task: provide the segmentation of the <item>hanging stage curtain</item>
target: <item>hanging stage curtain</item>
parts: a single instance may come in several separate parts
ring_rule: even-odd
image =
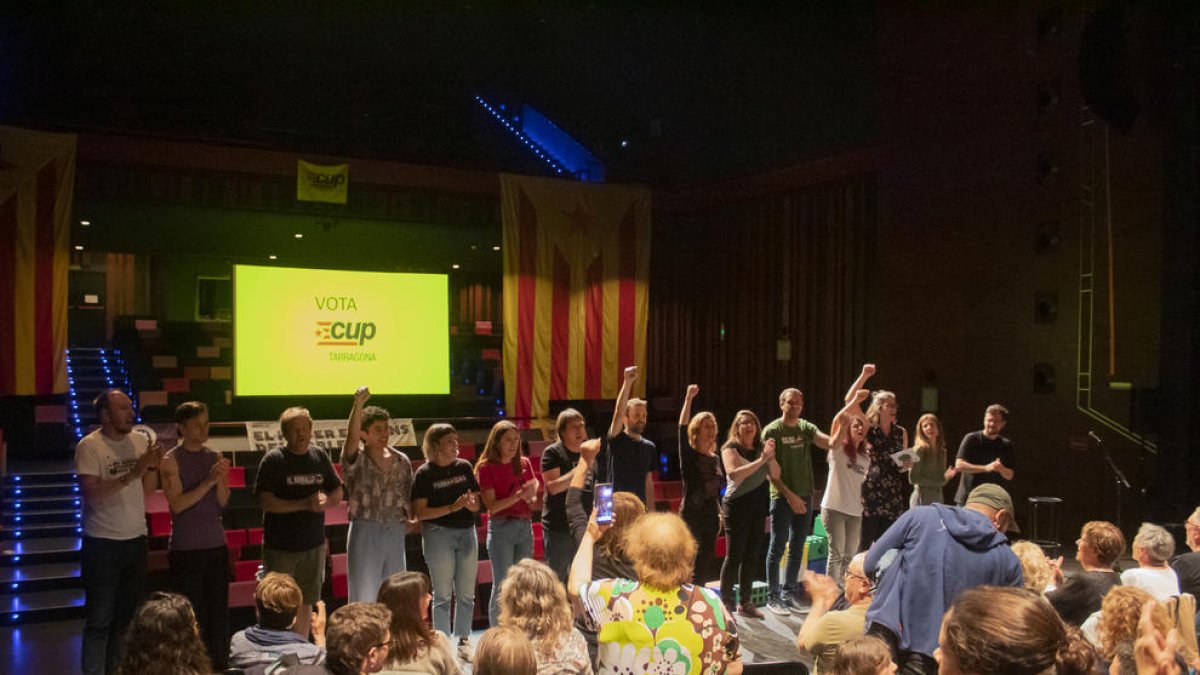
[[[636,364],[645,372],[650,246],[650,192],[644,189],[507,175],[500,176],[504,255],[503,303],[504,321],[504,370],[508,415],[513,418],[546,417],[549,413],[549,400],[614,398],[619,390],[622,370]],[[633,394],[643,395],[646,379],[639,378]]]
[[[0,395],[46,395],[66,392],[67,291],[70,225],[75,167],[75,137],[0,126]]]

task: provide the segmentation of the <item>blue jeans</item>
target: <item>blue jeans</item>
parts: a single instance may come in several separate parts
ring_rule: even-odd
[[[779,596],[781,589],[779,574],[780,563],[786,543],[789,553],[782,588],[793,593],[799,588],[799,578],[805,540],[811,531],[814,504],[811,495],[802,495],[808,508],[804,514],[795,514],[784,496],[771,499],[770,510],[771,528],[767,560],[767,579],[770,595]]]
[[[520,560],[531,557],[533,552],[533,539],[530,519],[520,519],[490,518],[488,522],[486,543],[493,574],[493,579],[489,605],[489,621],[492,626],[498,625],[499,611],[499,598],[502,582],[511,566]]]
[[[348,602],[375,602],[382,582],[395,573],[406,571],[406,526],[404,522],[383,523],[361,519],[350,521],[347,539]]]
[[[566,531],[560,532],[543,528],[544,548],[547,565],[553,570],[563,584],[567,583],[570,567],[577,549],[577,544],[572,534]]]
[[[435,629],[460,638],[469,638],[471,633],[478,562],[477,538],[475,528],[450,528],[426,522],[423,527],[423,551],[430,574],[433,599],[433,621]],[[451,627],[451,605],[452,595],[454,602],[454,614],[453,631]]]
[[[85,622],[82,640],[82,671],[87,675],[115,672],[118,661],[120,641],[145,593],[148,549],[146,536],[123,541],[84,536],[82,540],[81,557],[81,573],[86,595]]]

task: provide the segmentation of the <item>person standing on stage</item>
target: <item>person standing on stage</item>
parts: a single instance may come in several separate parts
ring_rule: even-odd
[[[570,565],[577,547],[568,522],[566,504],[567,493],[580,460],[581,448],[587,437],[586,421],[582,414],[571,407],[559,413],[556,422],[558,441],[544,449],[540,462],[542,477],[545,484],[545,504],[542,510],[542,525],[546,562],[563,583],[567,581]],[[585,497],[590,506],[590,486]]]
[[[521,453],[522,442],[519,430],[511,421],[501,420],[493,426],[475,468],[475,472],[483,503],[489,513],[486,544],[492,567],[493,579],[489,608],[490,625],[498,625],[500,613],[499,597],[504,578],[512,565],[521,560],[532,557],[534,544],[531,523],[533,510],[539,507],[539,482],[534,474],[530,460]]]
[[[81,575],[85,590],[85,621],[82,639],[82,671],[88,674],[112,672],[118,663],[119,641],[144,595],[148,552],[144,497],[157,489],[161,446],[150,447],[146,436],[131,433],[135,419],[132,401],[122,390],[110,389],[98,394],[93,403],[101,427],[80,440],[75,453],[76,472],[79,476],[83,501],[83,535],[81,553]]]
[[[303,599],[294,627],[295,632],[307,638],[311,625],[312,607],[319,599],[325,571],[325,508],[341,501],[343,493],[342,484],[326,451],[310,443],[312,436],[312,420],[308,410],[301,407],[290,407],[280,415],[280,428],[286,442],[286,447],[272,449],[261,460],[254,490],[260,499],[263,511],[263,566],[267,572],[282,572],[292,577],[301,588]]]
[[[955,468],[961,477],[956,496],[956,503],[962,505],[973,487],[989,483],[996,484],[1008,490],[1015,473],[1015,455],[1010,440],[1000,435],[1007,422],[1008,410],[1003,405],[993,404],[986,409],[983,429],[964,436],[956,457]]]
[[[692,403],[699,392],[699,385],[692,384],[687,387],[685,398],[680,414],[677,438],[680,470],[683,486],[683,497],[680,508],[680,515],[697,541],[698,551],[694,566],[693,583],[704,584],[712,578],[716,560],[715,545],[719,527],[719,507],[721,482],[717,444],[717,422],[713,413],[705,411],[691,415]]]
[[[642,436],[646,426],[648,413],[646,400],[629,398],[632,386],[638,377],[638,367],[632,365],[624,370],[624,378],[614,409],[612,421],[602,444],[595,467],[596,483],[612,483],[614,492],[631,492],[645,503],[649,512],[655,509],[654,476],[657,470],[658,456],[655,444]]]
[[[936,503],[943,503],[943,489],[947,482],[957,474],[957,470],[952,466],[947,466],[947,454],[942,426],[936,415],[927,412],[918,421],[913,449],[920,459],[914,463],[909,471],[909,481],[914,486],[909,506],[928,505]]]
[[[769,510],[771,527],[766,563],[769,592],[768,609],[781,616],[801,609],[792,597],[800,592],[800,568],[803,548],[812,524],[812,497],[814,486],[811,447],[814,443],[822,449],[829,449],[831,440],[812,423],[800,418],[804,403],[802,391],[789,387],[780,393],[779,402],[782,415],[762,429],[762,441],[774,440],[776,462],[780,469],[779,477],[771,477]],[[785,546],[790,550],[782,584],[779,570]]]
[[[395,573],[406,571],[406,537],[409,527],[415,524],[410,505],[413,471],[409,458],[401,451],[388,445],[390,434],[388,410],[375,406],[364,407],[371,395],[367,386],[356,391],[340,460],[348,494],[348,517],[350,522],[347,537],[348,595],[350,602],[373,602],[383,581]]]
[[[761,427],[757,416],[750,410],[742,410],[736,413],[721,452],[722,464],[727,483],[726,491],[723,497],[724,525],[727,541],[727,552],[720,574],[721,598],[730,612],[734,611],[734,583],[738,584],[740,591],[737,613],[752,618],[764,618],[750,598],[763,536],[763,523],[769,512],[770,502],[768,483],[770,477],[777,480],[781,469],[776,462],[776,440],[770,437],[764,442],[759,437]]]
[[[831,431],[831,448],[826,452],[829,469],[826,487],[821,504],[821,516],[828,538],[828,574],[839,587],[844,580],[843,574],[858,549],[862,522],[863,503],[862,486],[870,466],[870,453],[866,442],[867,422],[860,406],[870,393],[863,388],[850,400],[834,419]]]
[[[871,465],[863,486],[864,509],[862,530],[860,540],[860,549],[865,550],[889,528],[906,510],[904,473],[911,469],[912,462],[907,460],[898,465],[890,456],[909,447],[907,430],[896,423],[897,403],[895,395],[889,391],[880,390],[874,393],[866,414],[869,425],[867,440],[871,454]]]
[[[168,557],[172,586],[191,602],[201,637],[215,668],[224,670],[228,655],[228,598],[229,564],[228,550],[221,514],[230,497],[228,478],[230,462],[219,453],[207,448],[209,417],[207,406],[202,402],[190,401],[178,406],[175,417],[179,430],[180,444],[165,455],[160,464],[160,478],[173,518]]]

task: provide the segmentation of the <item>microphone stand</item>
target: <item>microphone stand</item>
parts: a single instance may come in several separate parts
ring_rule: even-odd
[[[1131,490],[1132,486],[1126,477],[1117,465],[1103,443],[1095,439],[1095,444],[1101,451],[1108,465],[1111,469],[1115,477],[1116,515],[1116,524],[1119,530],[1122,526],[1122,489]],[[1089,433],[1089,438],[1094,439],[1094,435]]]

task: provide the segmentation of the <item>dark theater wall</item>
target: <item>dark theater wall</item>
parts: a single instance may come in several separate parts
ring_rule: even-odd
[[[880,217],[868,294],[868,356],[880,363],[881,373],[873,385],[895,389],[900,399],[901,422],[911,428],[919,412],[920,387],[935,386],[939,395],[938,411],[954,448],[963,434],[980,428],[985,406],[1001,401],[1012,411],[1007,430],[1019,458],[1014,494],[1022,524],[1028,515],[1027,496],[1052,495],[1066,500],[1061,539],[1071,542],[1084,519],[1114,519],[1113,481],[1096,449],[1087,450],[1086,431],[1097,431],[1138,490],[1149,485],[1154,455],[1077,408],[1077,366],[1090,329],[1080,312],[1081,261],[1094,245],[1094,284],[1092,408],[1118,426],[1161,443],[1156,417],[1138,404],[1154,398],[1159,385],[1163,195],[1162,137],[1156,112],[1148,105],[1127,135],[1116,131],[1084,112],[1077,67],[1083,17],[1079,11],[1043,1],[1019,8],[922,11],[903,3],[884,3],[880,37],[882,141],[887,157],[880,175]],[[1124,500],[1124,530],[1132,532],[1143,513],[1135,492]],[[1112,382],[1131,383],[1131,391],[1109,389]],[[1094,217],[1095,237],[1080,228]],[[1185,512],[1165,516],[1182,522]]]

